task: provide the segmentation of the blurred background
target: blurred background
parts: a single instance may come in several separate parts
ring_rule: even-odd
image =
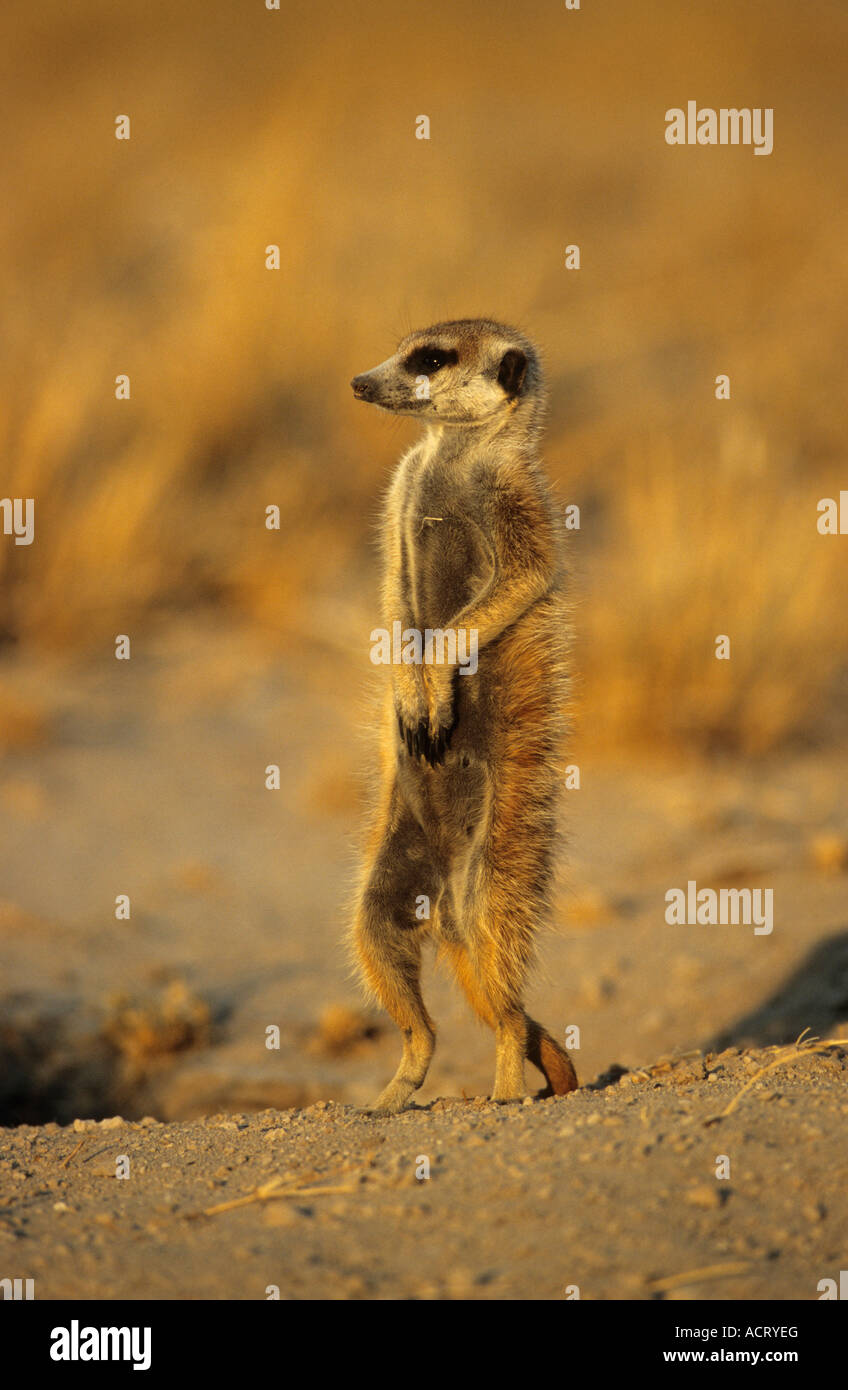
[[[2,496],[35,498],[35,544],[0,536],[0,1122],[291,1104],[327,1096],[363,1101],[392,1068],[397,1043],[381,1017],[361,1008],[340,943],[349,914],[375,695],[368,653],[378,594],[374,526],[391,467],[415,428],[355,405],[348,380],[388,355],[404,332],[441,318],[483,314],[517,324],[543,348],[552,397],[545,460],[562,502],[581,506],[581,531],[572,533],[577,628],[574,753],[582,788],[567,799],[571,843],[556,934],[547,945],[536,999],[550,1026],[582,1026],[581,1076],[718,1038],[778,1038],[848,1013],[846,857],[847,540],[818,535],[816,502],[847,487],[844,365],[848,351],[844,67],[848,13],[838,0],[593,5],[434,0],[423,10],[393,5],[199,3],[6,0],[0,49],[5,201],[0,211]],[[664,927],[664,891],[700,874],[703,883],[774,886],[776,933]],[[774,150],[666,146],[664,111],[692,99],[703,106],[774,107]],[[488,1089],[491,1049],[446,981],[432,984],[446,1039],[425,1096]],[[131,636],[132,661],[114,660],[116,634]],[[731,636],[731,661],[714,660],[717,634]],[[281,766],[281,791],[263,785],[269,763]],[[580,271],[565,269],[566,245],[580,245]],[[717,374],[730,376],[731,399],[714,398]],[[130,921],[114,919],[119,893],[132,901]],[[267,245],[280,245],[280,270],[265,269]],[[115,117],[126,114],[132,139],[115,140]],[[130,376],[131,399],[114,398],[119,373]],[[414,138],[419,114],[430,117],[430,141]],[[281,530],[263,525],[271,504],[281,508]]]

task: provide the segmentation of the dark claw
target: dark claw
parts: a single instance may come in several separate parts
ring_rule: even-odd
[[[449,726],[441,726],[435,733],[431,733],[426,719],[420,721],[415,729],[405,726],[401,714],[397,713],[397,721],[401,743],[405,744],[409,757],[423,758],[431,768],[444,764],[446,750],[450,749],[456,721]]]

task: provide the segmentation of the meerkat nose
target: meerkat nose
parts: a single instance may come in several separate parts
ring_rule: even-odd
[[[368,401],[373,399],[374,393],[374,385],[367,375],[361,375],[353,378],[350,384],[357,399],[362,399]]]

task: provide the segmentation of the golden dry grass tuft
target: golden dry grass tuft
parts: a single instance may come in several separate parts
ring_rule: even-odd
[[[160,990],[133,997],[123,994],[112,999],[102,1030],[103,1037],[132,1065],[143,1066],[154,1059],[161,1058],[195,1047],[203,1047],[208,1043],[211,1029],[211,1013],[207,1002],[191,991],[183,980],[172,980]]]

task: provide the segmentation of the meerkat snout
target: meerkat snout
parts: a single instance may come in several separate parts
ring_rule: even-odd
[[[367,374],[362,374],[353,378],[350,383],[355,397],[366,401],[372,401],[374,398],[374,384]]]

